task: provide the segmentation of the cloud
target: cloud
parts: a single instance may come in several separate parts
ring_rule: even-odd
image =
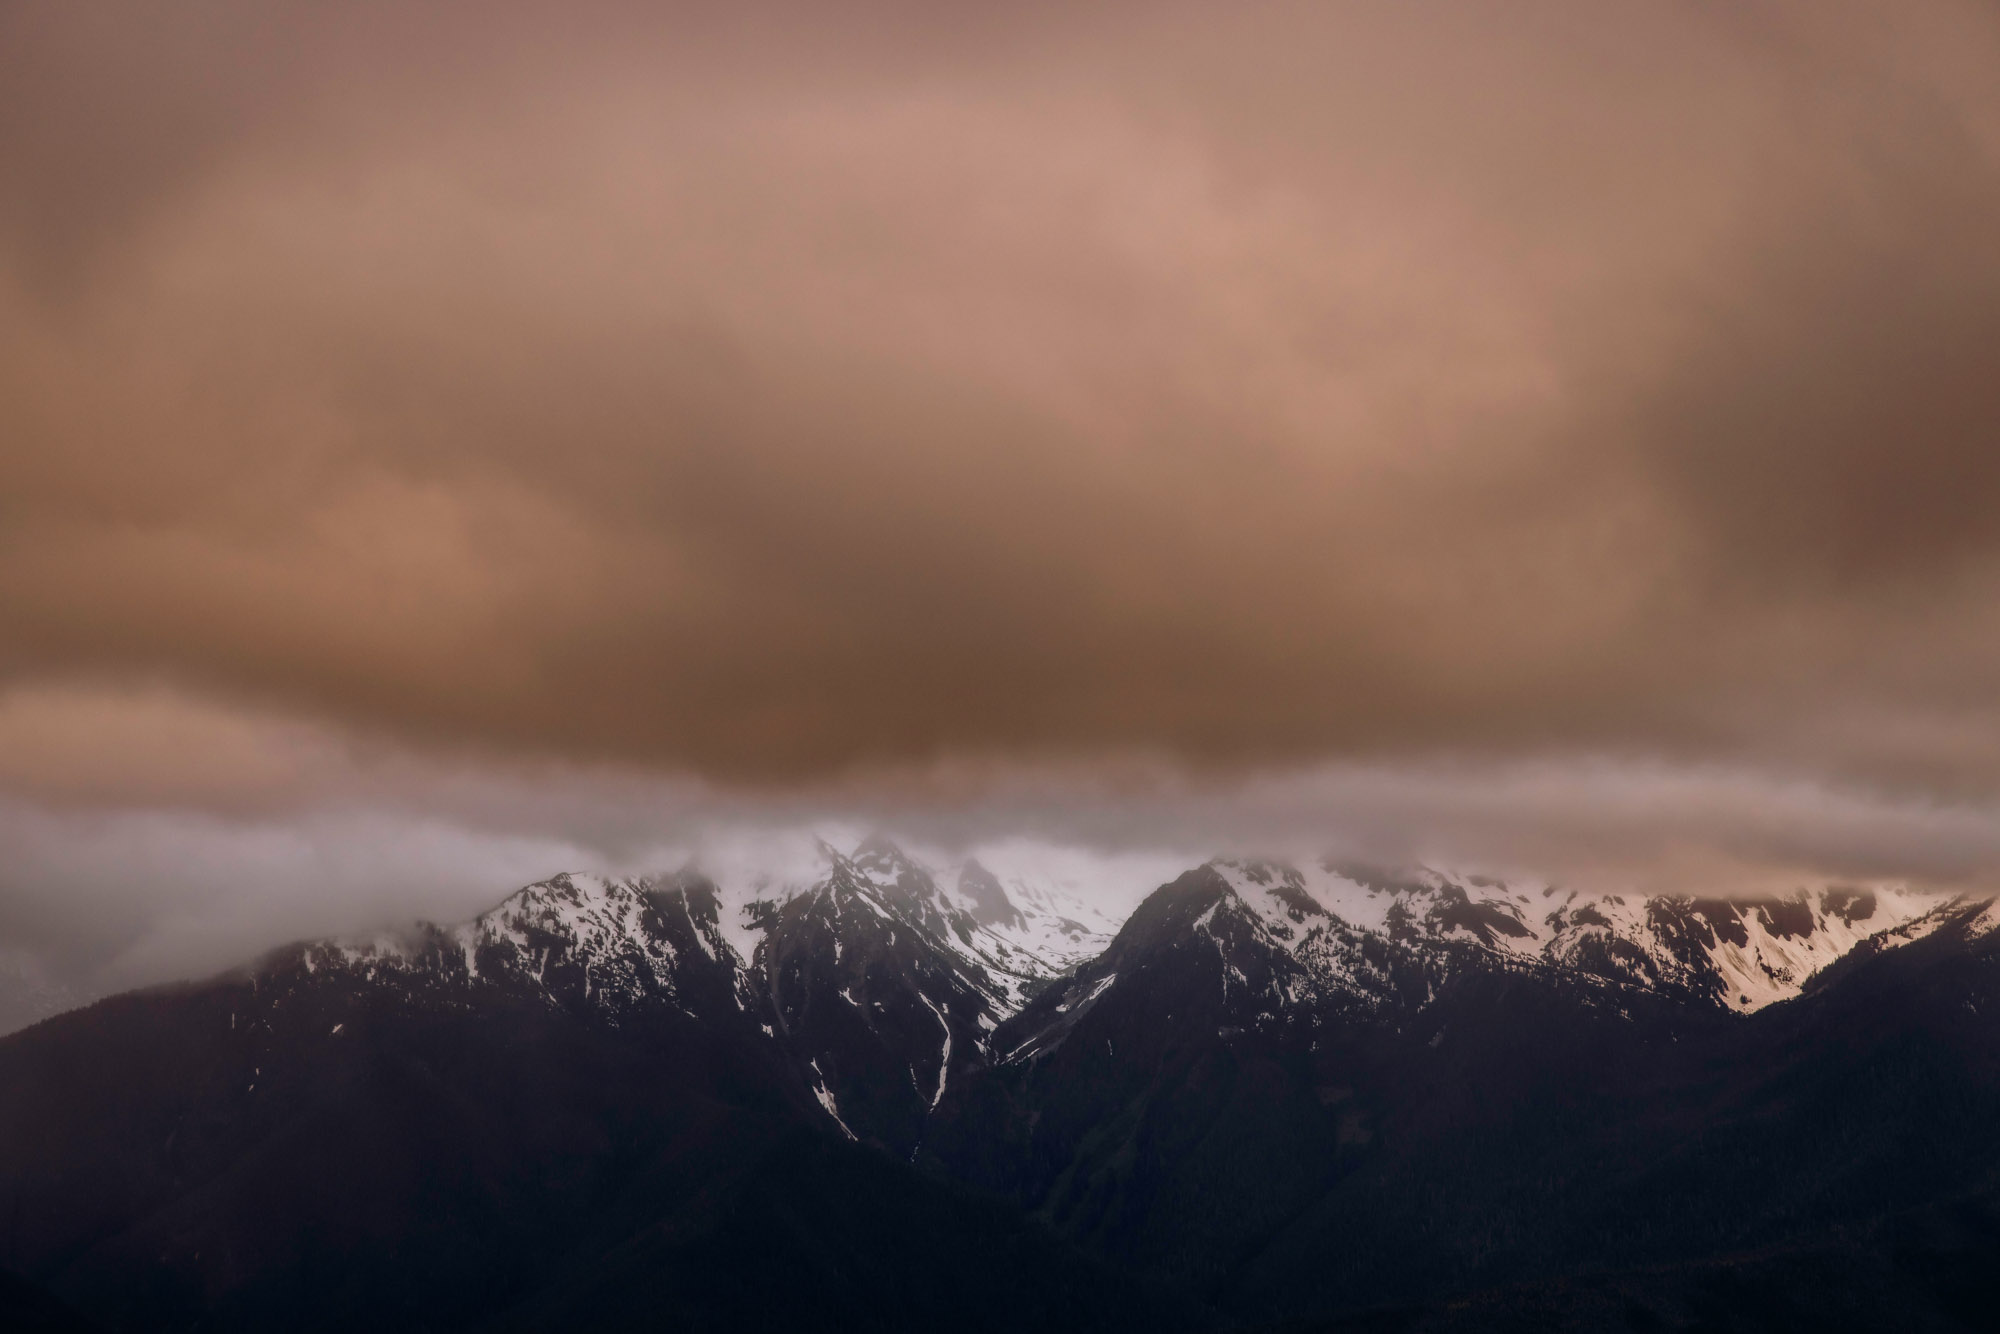
[[[367,827],[426,866],[453,837],[502,840],[467,861],[502,880],[563,855],[617,862],[711,824],[770,832],[847,819],[965,843],[1016,836],[1103,850],[1342,840],[1665,880],[1801,874],[1976,875],[2000,778],[2000,465],[2000,257],[2000,18],[1969,0],[1870,6],[1345,5],[451,4],[73,6],[27,0],[0,13],[0,411],[0,780],[36,848],[95,819],[161,821],[83,879],[106,885],[222,847],[247,895],[281,845],[306,866]],[[135,925],[90,938],[98,961],[165,927]],[[375,904],[354,873],[328,871],[324,900]],[[69,883],[54,859],[20,902],[53,904]],[[15,929],[55,943],[73,929],[23,907]],[[345,911],[270,917],[273,932],[362,919]]]
[[[817,872],[819,838],[844,847],[882,830],[940,866],[973,855],[1000,871],[1057,877],[1115,914],[1186,868],[1218,855],[1359,859],[1389,865],[1419,863],[1617,892],[1758,896],[1818,883],[1901,883],[1948,892],[1991,891],[2000,854],[2000,806],[1832,784],[1818,778],[1616,756],[1335,762],[1221,775],[1138,754],[1063,765],[954,761],[775,789],[660,778],[640,768],[583,767],[358,743],[318,723],[220,708],[167,692],[0,696],[0,959],[0,1032],[45,1008],[127,987],[232,968],[285,940],[372,932],[418,919],[465,921],[521,885],[564,870],[641,874],[696,864],[735,888],[803,884]]]
[[[860,10],[837,23],[782,9],[589,7],[561,34],[530,5],[478,23],[453,5],[342,10],[213,4],[170,33],[63,6],[16,6],[0,152],[14,181],[0,257],[6,444],[0,446],[0,669],[19,682],[149,678],[408,738],[773,783],[960,754],[1074,756],[1151,746],[1198,764],[1293,763],[1422,747],[1630,746],[1866,769],[1868,756],[1814,754],[1802,709],[1950,716],[1991,674],[1993,340],[2000,331],[1998,100],[1970,57],[2000,42],[1989,10],[1912,5],[1888,36],[1839,7],[1766,5],[1744,11],[1343,7]],[[1990,783],[1990,766],[1915,756],[1929,781]]]

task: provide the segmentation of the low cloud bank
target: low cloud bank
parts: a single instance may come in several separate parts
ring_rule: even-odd
[[[1732,770],[1601,756],[1503,763],[1438,756],[1395,764],[1329,765],[1219,776],[1141,757],[1086,766],[946,765],[865,775],[773,793],[608,769],[510,765],[476,754],[449,760],[291,720],[231,711],[155,691],[0,703],[0,754],[29,724],[47,733],[64,709],[83,730],[64,749],[70,766],[43,777],[15,765],[0,777],[0,1023],[68,999],[226,968],[287,940],[474,915],[520,885],[562,870],[648,872],[695,862],[739,882],[795,883],[812,870],[818,838],[843,846],[878,828],[937,858],[977,855],[1001,868],[1056,875],[1122,909],[1178,871],[1215,855],[1342,856],[1390,864],[1420,862],[1637,892],[1757,895],[1828,881],[1895,881],[1944,890],[1994,888],[2000,859],[2000,808]],[[192,781],[173,766],[126,762],[164,739],[211,763]]]

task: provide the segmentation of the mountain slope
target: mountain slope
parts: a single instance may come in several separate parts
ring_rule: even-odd
[[[1489,1253],[1465,1273],[1463,1300],[1437,1300],[1450,1286],[1434,1279],[1368,1293],[1389,1306],[1358,1322],[1336,1321],[1327,1328],[1488,1329],[1513,1323],[1547,1329],[1704,1328],[1986,1330],[2000,1306],[2000,1149],[1991,1130],[2000,1111],[2000,936],[1992,904],[1959,904],[1905,948],[1865,950],[1820,977],[1802,999],[1728,1026],[1701,1046],[1627,1072],[1620,1114],[1580,1124],[1561,1146],[1520,1143],[1445,1187],[1422,1240],[1431,1249],[1479,1240]],[[1268,1310],[1325,1311],[1325,1292],[1300,1279],[1302,1265],[1331,1246],[1404,1258],[1416,1229],[1380,1211],[1412,1184],[1387,1173],[1369,1189],[1322,1201],[1259,1260],[1244,1284]],[[1512,1253],[1491,1254],[1492,1226],[1501,1219],[1524,1234]]]
[[[39,1287],[13,1274],[0,1271],[0,1328],[15,1334],[101,1334],[97,1327],[87,1322],[72,1309]]]
[[[838,1136],[781,1049],[748,1016],[695,1018],[666,997],[601,1011],[598,991],[550,963],[563,1003],[514,985],[513,969],[482,969],[478,983],[441,982],[406,961],[388,973],[305,965],[303,956],[273,971],[103,1002],[0,1041],[0,1259],[119,1330],[543,1329],[552,1310],[566,1329],[737,1328],[768,1321],[837,1329],[1011,1326],[1009,1312],[1029,1312],[1045,1328],[1095,1329],[1163,1319],[1144,1295],[1015,1216]],[[978,1280],[996,1304],[989,1318],[961,1308],[952,1283],[896,1282],[905,1265],[972,1256],[1005,1260]]]
[[[921,1141],[925,1124],[951,1078],[981,1061],[987,1036],[1010,1005],[1017,979],[989,972],[971,947],[979,927],[972,914],[943,898],[929,874],[886,845],[870,845],[851,860],[834,854],[827,878],[770,912],[752,964],[759,1005],[778,1041],[810,1072],[815,1092],[848,1135],[878,1143],[906,1158]]]
[[[480,1005],[496,998],[538,1001],[615,1026],[653,1008],[726,1023],[751,1022],[790,1053],[828,1118],[843,1133],[910,1156],[949,1078],[986,1060],[989,1032],[1097,936],[1045,905],[1016,906],[998,880],[975,863],[962,867],[956,892],[891,844],[877,838],[848,856],[825,847],[820,878],[779,898],[729,900],[714,882],[694,871],[631,880],[568,873],[528,886],[471,922],[450,928],[427,925],[366,940],[313,942],[280,952],[262,966],[275,977],[291,968],[351,978],[356,984],[443,1004]]]
[[[1541,1086],[1615,1053],[1703,1033],[1729,1023],[1727,1014],[1642,992],[1624,993],[1452,938],[1417,943],[1354,928],[1298,905],[1276,922],[1245,901],[1229,868],[1210,865],[1186,874],[1148,899],[1102,957],[1032,1003],[994,1035],[1003,1062],[966,1085],[926,1148],[936,1168],[1010,1194],[1078,1241],[1164,1281],[1189,1282],[1207,1296],[1224,1300],[1242,1265],[1339,1180],[1382,1160],[1390,1133],[1448,1134],[1469,1106],[1483,1113],[1532,1102]]]
[[[1696,1328],[1747,1282],[1774,1319],[1827,1320],[1831,1291],[1910,1316],[1910,1328],[1951,1328],[1996,1251],[2000,1213],[2000,909],[1832,889],[1752,903],[1622,899],[1436,873],[1216,861],[1160,887],[1105,941],[1058,897],[969,864],[943,876],[880,839],[826,852],[811,883],[747,895],[692,873],[628,880],[565,874],[527,887],[468,924],[282,949],[239,975],[110,1000],[0,1040],[0,1263],[120,1329],[617,1329],[647,1327],[1034,1328],[1201,1327],[1210,1308],[1239,1320],[1378,1321],[1467,1329],[1471,1311],[1546,1327],[1599,1328],[1622,1312]]]
[[[1935,1250],[1941,1283],[1963,1283],[2000,1252],[1952,1219],[1991,1216],[2000,1146],[1989,1130],[2000,1110],[2000,1029],[1991,1020],[1998,920],[1990,904],[1947,904],[1884,933],[1806,987],[1802,998],[1742,1016],[1691,987],[1579,971],[1466,910],[1477,898],[1388,888],[1371,931],[1359,906],[1309,898],[1279,868],[1212,865],[1179,878],[1140,908],[1106,954],[1004,1024],[994,1039],[1005,1060],[965,1084],[925,1147],[932,1166],[1011,1195],[1085,1247],[1245,1316],[1312,1316],[1507,1289],[1561,1296],[1545,1286],[1666,1263],[1685,1278],[1639,1284],[1664,1318],[1766,1251],[1838,1258],[1872,1232],[1940,1228],[1959,1239]],[[1939,1329],[1951,1312],[1919,1300],[1920,1274],[1860,1265],[1884,1300],[1906,1295]],[[1766,1267],[1776,1283],[1820,1270]],[[1797,1310],[1820,1309],[1802,1288]]]
[[[526,887],[474,921],[349,941],[306,942],[215,982],[115,998],[0,1041],[0,1261],[49,1284],[116,1328],[529,1328],[559,1308],[566,1328],[620,1328],[661,1318],[724,1329],[766,1319],[844,1328],[910,1327],[983,1326],[980,1314],[946,1308],[969,1252],[1011,1266],[978,1279],[998,1300],[988,1327],[1009,1329],[1018,1314],[1057,1329],[1167,1320],[1147,1297],[1004,1208],[903,1168],[949,1078],[984,1061],[988,1034],[1048,969],[1028,940],[1039,917],[997,894],[955,893],[892,847],[877,842],[848,857],[829,850],[820,880],[779,900],[735,903],[695,872],[630,880],[566,874]],[[941,1276],[927,1287],[903,1270],[921,1260]]]
[[[1301,868],[1265,862],[1215,862],[1243,906],[1310,963],[1319,954],[1315,971],[1334,982],[1351,969],[1349,942],[1368,935],[1433,953],[1475,944],[1491,954],[1744,1012],[1798,995],[1809,977],[1870,938],[1912,922],[1936,907],[1935,900],[1902,889],[1800,888],[1790,897],[1733,899],[1584,893],[1544,884],[1514,884],[1484,876],[1447,874],[1427,868],[1390,872],[1326,861]]]

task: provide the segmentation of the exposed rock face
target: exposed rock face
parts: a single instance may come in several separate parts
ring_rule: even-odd
[[[973,1070],[1047,1049],[1100,997],[1133,949],[1179,934],[1178,948],[1213,952],[1228,1026],[1266,1027],[1288,1016],[1370,1012],[1389,1020],[1420,1014],[1450,977],[1471,970],[1548,970],[1615,1006],[1630,991],[1745,1012],[1797,994],[1813,973],[1873,936],[1891,944],[1935,906],[1911,894],[1833,888],[1756,901],[1599,896],[1423,869],[1389,872],[1352,865],[1217,861],[1159,890],[1109,939],[1082,926],[1043,891],[1021,886],[1022,904],[977,861],[944,878],[879,837],[846,854],[825,847],[820,878],[771,898],[735,900],[699,872],[626,880],[564,874],[525,888],[471,923],[355,942],[313,942],[273,956],[263,967],[274,981],[293,971],[349,975],[373,985],[463,1005],[494,991],[598,1015],[610,1025],[649,1007],[748,1022],[788,1053],[825,1113],[847,1134],[906,1157],[916,1151],[951,1082]]]
[[[729,1327],[1145,1329],[1320,1320],[1385,1307],[1476,1329],[1478,1320],[1697,1323],[1735,1273],[1756,1274],[1776,1327],[1837,1325],[1842,1303],[1928,1329],[1944,1276],[1968,1293],[1994,1268],[1987,1220],[2000,1219],[2000,907],[1838,887],[1758,900],[1625,898],[1435,872],[1218,860],[1160,886],[1115,930],[1059,886],[1000,880],[973,863],[943,875],[877,839],[848,854],[829,849],[809,883],[746,892],[690,872],[634,880],[563,874],[527,887],[472,922],[368,940],[299,944],[213,982],[115,998],[0,1040],[0,1265],[112,1328],[254,1330],[280,1327],[426,1329]]]

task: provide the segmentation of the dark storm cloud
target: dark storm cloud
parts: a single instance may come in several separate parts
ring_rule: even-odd
[[[1988,792],[1994,780],[2000,296],[2000,26],[1985,5],[653,6],[249,5],[9,6],[0,36],[0,669],[17,690],[175,688],[233,707],[283,710],[380,738],[780,785],[960,757],[1079,763],[1136,752],[1226,771],[1453,750],[1498,758],[1594,750]],[[190,748],[175,781],[220,802],[226,764]]]

